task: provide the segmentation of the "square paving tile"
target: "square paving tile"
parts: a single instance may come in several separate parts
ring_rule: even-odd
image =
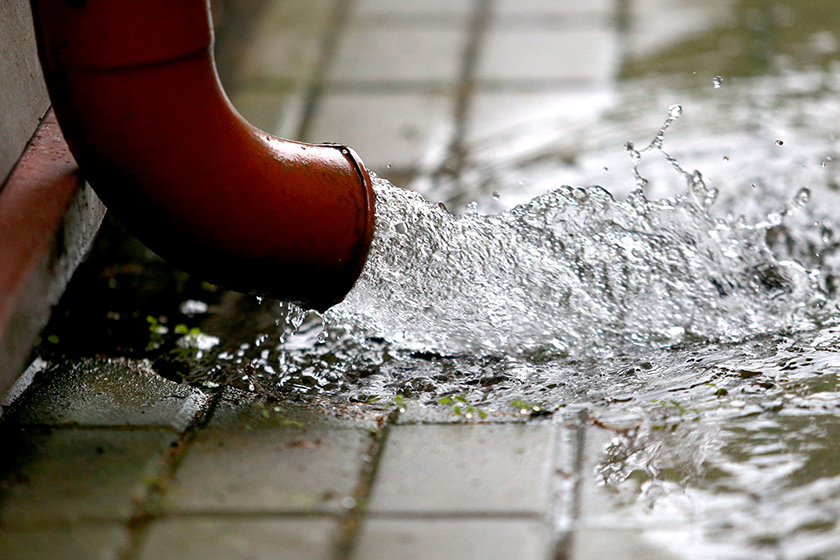
[[[244,513],[313,512],[342,511],[356,490],[364,460],[372,441],[366,429],[332,429],[312,427],[311,416],[291,414],[279,407],[260,408],[246,402],[241,406],[224,405],[207,429],[201,431],[187,453],[163,502],[163,507],[183,512]]]
[[[288,0],[280,2],[265,2],[266,7],[262,10],[260,19],[255,22],[239,64],[238,77],[245,82],[281,80],[296,82],[311,78],[320,58],[325,34],[331,32],[328,28],[335,3],[328,0]]]
[[[570,556],[570,560],[601,560],[613,558],[625,560],[675,560],[679,557],[670,553],[659,543],[646,539],[644,535],[640,530],[626,529],[593,529],[589,528],[576,531],[573,537]],[[679,536],[663,534],[664,538]]]
[[[62,429],[46,434],[15,433],[19,440],[10,446],[8,435],[6,453],[11,453],[12,460],[17,462],[10,476],[3,482],[0,500],[0,517],[4,525],[48,527],[50,523],[70,523],[94,520],[126,520],[132,515],[135,501],[145,496],[145,486],[160,473],[162,452],[174,442],[177,437],[167,430],[150,431],[140,430],[88,430]]]
[[[425,0],[421,2],[414,0],[357,0],[354,4],[354,14],[365,16],[373,15],[406,16],[441,15],[469,15],[473,9],[477,0]]]
[[[548,509],[554,427],[550,425],[505,424],[501,425],[420,425],[396,426],[391,429],[374,485],[370,510],[377,513],[390,512],[433,513],[504,512],[528,515],[541,515]]]
[[[302,90],[275,88],[264,89],[256,88],[239,88],[231,97],[231,101],[238,111],[246,120],[259,129],[282,138],[295,138],[298,134],[304,106],[304,94]]]
[[[378,26],[372,29],[363,25],[356,25],[345,30],[327,77],[330,82],[403,82],[453,84],[457,82],[461,68],[463,51],[466,43],[466,33],[462,26],[426,26],[408,25]]]
[[[564,124],[585,122],[593,119],[597,116],[599,109],[607,106],[612,97],[610,92],[595,88],[574,90],[570,88],[558,88],[552,91],[529,91],[513,92],[481,91],[474,94],[467,118],[466,135],[468,142],[486,139],[495,134],[506,133],[515,138],[521,138],[526,130],[550,126],[555,128]]]
[[[263,33],[257,35],[250,41],[242,62],[239,77],[244,83],[278,81],[297,83],[309,81],[314,74],[320,53],[322,37],[307,30],[281,29],[268,29]]]
[[[37,376],[34,383],[23,396],[25,406],[16,420],[23,424],[110,426],[122,425],[143,426],[169,426],[179,431],[183,430],[209,402],[209,397],[200,391],[165,379],[153,372],[145,362],[126,360],[81,360],[66,362],[48,369]]]
[[[499,15],[512,15],[531,14],[548,15],[572,15],[596,13],[607,14],[612,13],[615,9],[615,0],[530,0],[526,1],[520,0],[494,0],[493,8],[495,13]]]
[[[547,558],[548,545],[547,532],[542,522],[534,520],[510,519],[433,519],[411,520],[389,519],[370,519],[364,524],[353,558],[357,560],[390,560],[398,558],[404,560],[494,560],[498,559],[543,560]]]
[[[528,28],[509,28],[494,24],[489,32],[478,65],[477,78],[481,81],[497,82],[512,81],[567,81],[604,82],[614,73],[617,60],[617,34],[605,26],[586,30],[574,29],[555,29],[538,27]]]
[[[389,165],[395,168],[414,168],[435,163],[443,159],[454,129],[454,99],[449,95],[419,92],[393,93],[372,91],[353,93],[329,92],[322,98],[317,115],[306,140],[316,142],[332,141],[348,145],[355,149],[367,167],[378,173],[387,171]]]
[[[50,559],[73,560],[118,560],[122,552],[128,548],[130,539],[128,530],[122,524],[112,523],[111,524],[71,526],[60,528],[47,527],[24,529],[14,529],[0,526],[0,558],[11,560],[41,560]]]
[[[142,545],[138,560],[205,560],[209,559],[238,560],[328,560],[331,556],[331,544],[337,531],[337,522],[327,519],[276,519],[254,518],[241,519],[225,518],[185,518],[156,521],[150,527]]]
[[[602,479],[598,476],[599,466],[604,457],[605,451],[618,434],[610,430],[595,428],[588,428],[585,435],[582,462],[581,478],[579,484],[579,493],[578,518],[575,525],[580,529],[589,528],[600,528],[641,529],[641,522],[633,517],[632,513],[625,508],[621,507],[618,496],[606,489]]]

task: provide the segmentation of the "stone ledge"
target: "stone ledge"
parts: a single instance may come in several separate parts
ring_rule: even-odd
[[[22,372],[38,334],[48,321],[52,307],[58,302],[72,274],[88,250],[104,216],[105,208],[90,188],[80,178],[77,165],[69,151],[51,110],[44,119],[0,192],[0,325],[0,396],[7,391]]]

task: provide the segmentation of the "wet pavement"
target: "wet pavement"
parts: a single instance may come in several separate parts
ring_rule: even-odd
[[[838,328],[829,316],[807,333],[774,333],[737,344],[684,342],[672,348],[592,362],[513,364],[524,371],[517,386],[502,378],[505,361],[448,361],[446,356],[390,356],[390,368],[405,369],[399,382],[376,384],[382,370],[351,362],[341,379],[304,363],[282,391],[267,387],[265,371],[234,367],[238,387],[178,382],[193,370],[260,357],[260,340],[285,336],[279,306],[227,293],[169,268],[141,249],[123,259],[120,247],[135,244],[110,224],[74,282],[39,346],[38,358],[3,404],[0,428],[7,451],[1,462],[0,558],[117,558],[151,560],[171,558],[488,559],[840,558]],[[457,210],[474,201],[486,212],[508,207],[562,184],[602,184],[618,197],[634,187],[624,142],[649,142],[673,102],[686,111],[666,141],[680,160],[702,170],[720,190],[719,211],[757,220],[787,202],[801,185],[815,185],[816,209],[793,219],[822,223],[821,248],[838,241],[833,231],[838,115],[838,2],[784,3],[755,0],[691,3],[661,0],[616,1],[416,0],[293,1],[229,2],[218,8],[220,70],[234,104],[255,125],[284,137],[351,144],[375,173]],[[833,250],[815,256],[782,230],[776,249],[810,264],[836,264]],[[669,168],[645,168],[653,197],[673,194]],[[427,363],[477,380],[444,391]],[[312,334],[291,340],[300,355],[316,345]],[[830,275],[820,280],[830,295],[836,282]],[[333,364],[341,351],[319,356]]]

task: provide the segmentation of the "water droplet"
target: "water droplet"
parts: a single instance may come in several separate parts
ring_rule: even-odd
[[[500,196],[500,195],[498,191],[494,191],[492,194],[492,198],[495,200],[499,200]]]
[[[403,222],[399,222],[394,225],[394,228],[397,233],[405,235],[407,232],[407,228],[405,223]]]
[[[802,206],[808,203],[810,199],[810,189],[803,187],[798,191],[793,200],[793,203],[798,206]]]
[[[725,161],[729,161],[729,157],[728,156],[724,156],[723,159]]]
[[[706,209],[710,208],[714,204],[717,199],[719,195],[719,190],[716,188],[709,188],[706,192],[703,202]]]
[[[682,109],[681,105],[676,104],[669,106],[669,115],[671,118],[675,118],[679,117],[682,113]]]
[[[635,151],[635,146],[633,142],[632,141],[628,141],[624,146],[625,151],[629,152],[634,151]]]
[[[719,89],[721,87],[723,79],[721,76],[715,76],[713,79],[713,85],[715,89]]]
[[[781,140],[776,140],[775,144],[778,146],[781,146],[785,143]]]

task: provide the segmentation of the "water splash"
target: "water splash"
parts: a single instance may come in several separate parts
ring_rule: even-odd
[[[411,192],[399,189],[379,179],[374,182],[377,199],[376,234],[364,272],[346,300],[325,314],[328,324],[346,326],[362,336],[379,337],[401,347],[444,354],[527,354],[536,352],[576,358],[612,354],[626,346],[661,346],[684,340],[737,340],[760,333],[809,327],[807,312],[821,299],[812,274],[793,261],[777,261],[765,243],[766,230],[808,199],[806,190],[766,222],[751,226],[714,219],[706,212],[717,197],[717,189],[708,188],[699,171],[689,172],[662,149],[666,130],[683,112],[676,104],[650,144],[639,151],[629,142],[625,148],[632,160],[637,189],[622,202],[600,187],[576,188],[565,186],[500,214],[482,215],[473,204],[459,217]],[[687,193],[654,202],[643,195],[647,181],[638,170],[643,156],[659,152],[686,181]]]

